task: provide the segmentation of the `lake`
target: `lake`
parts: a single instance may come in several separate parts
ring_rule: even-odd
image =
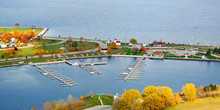
[[[142,77],[138,81],[130,80],[125,81],[123,80],[117,80],[116,76],[120,74],[124,69],[128,65],[135,62],[138,59],[136,58],[110,57],[112,58],[96,58],[84,59],[68,60],[71,62],[79,62],[83,63],[90,62],[107,62],[107,65],[99,65],[94,67],[103,73],[100,75],[91,75],[80,67],[75,67],[68,65],[64,63],[47,65],[40,66],[45,69],[51,69],[60,73],[76,82],[80,84],[73,87],[63,87],[58,84],[61,83],[57,80],[51,80],[40,73],[39,73],[37,68],[29,65],[17,66],[10,67],[0,68],[0,100],[0,110],[20,110],[29,109],[33,106],[36,105],[41,108],[46,101],[51,101],[55,100],[64,99],[70,94],[78,98],[82,95],[85,96],[91,91],[95,94],[101,93],[106,94],[117,94],[115,93],[123,94],[124,91],[130,89],[138,89],[141,93],[144,87],[151,85],[158,86],[166,86],[171,87],[174,93],[182,91],[182,87],[187,83],[194,83],[198,88],[201,84],[205,86],[211,84],[220,84],[220,79],[219,81],[220,73],[220,62],[191,61],[171,60],[152,60],[146,59],[145,61],[146,63],[145,72]]]
[[[49,27],[50,29],[46,35],[51,36],[56,36],[60,35],[66,37],[70,36],[75,37],[93,38],[108,39],[108,38],[112,40],[116,38],[119,40],[126,41],[133,37],[142,42],[150,42],[161,39],[169,42],[193,44],[199,42],[203,45],[220,45],[220,0],[176,0],[178,1],[170,0],[0,0],[0,26],[13,26],[16,22],[20,23],[21,27],[29,27],[34,24],[37,27]]]

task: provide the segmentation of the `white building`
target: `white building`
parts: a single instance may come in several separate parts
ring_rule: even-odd
[[[8,46],[4,44],[5,43],[0,43],[0,48],[6,48]]]

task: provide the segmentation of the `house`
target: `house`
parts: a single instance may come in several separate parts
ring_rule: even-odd
[[[156,41],[153,41],[152,45],[155,46],[166,46],[166,43],[161,41],[159,42],[155,40]]]
[[[143,47],[145,47],[149,45],[144,43],[140,45]]]
[[[121,45],[121,41],[115,41],[116,45]]]
[[[131,46],[133,45],[130,41],[128,45]]]
[[[164,54],[163,51],[155,51],[152,53],[152,56],[160,57],[165,55]]]
[[[0,43],[0,48],[6,48],[8,46],[6,44],[2,43]]]

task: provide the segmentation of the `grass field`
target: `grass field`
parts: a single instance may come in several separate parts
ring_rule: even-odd
[[[30,30],[34,30],[31,28],[26,28],[12,27],[0,27],[0,31],[3,30],[5,34],[6,33],[11,32],[11,30],[25,32],[26,33]],[[36,35],[37,35],[44,29],[42,28],[36,28],[34,32],[35,34]]]
[[[98,95],[94,95],[96,96],[90,97],[90,96],[86,98],[85,99],[85,103],[91,106],[101,105],[101,104],[98,98]],[[101,95],[100,98],[101,98],[104,105],[112,105],[113,101],[113,98],[109,96],[103,95]]]
[[[62,43],[62,44],[55,45],[45,46],[38,46],[38,48],[36,49],[35,47],[25,48],[20,48],[19,51],[16,51],[13,57],[8,56],[11,54],[4,54],[3,51],[0,51],[0,56],[3,55],[4,55],[4,60],[7,56],[9,58],[13,58],[18,57],[18,52],[20,51],[22,56],[24,57],[28,56],[29,58],[33,53],[33,55],[37,55],[39,54],[34,54],[36,50],[38,50],[40,53],[42,48],[43,50],[44,48],[45,53],[44,55],[46,54],[46,50],[47,50],[50,52],[48,53],[49,55],[52,50],[55,55],[57,49],[58,51],[60,47],[63,46],[65,47],[67,51],[72,52],[70,49],[71,46],[65,46],[66,43]],[[97,48],[98,44],[97,44],[93,42],[84,42],[83,44],[79,42],[76,43],[78,43],[78,47],[82,47],[85,48],[86,46],[89,47]],[[2,59],[1,56],[0,59]],[[87,48],[90,49],[92,48]]]
[[[213,97],[208,97],[206,98],[201,98],[194,100],[196,101],[190,102],[186,102],[182,104],[179,104],[173,107],[168,107],[163,110],[220,110],[220,97],[212,98]]]

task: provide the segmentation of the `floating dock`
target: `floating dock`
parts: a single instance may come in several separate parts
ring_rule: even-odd
[[[46,69],[44,69],[36,65],[32,65],[38,68],[40,73],[41,73],[46,76],[52,80],[56,79],[62,82],[62,83],[59,84],[63,86],[65,87],[68,86],[70,87],[78,85],[79,84],[75,82],[60,74],[52,70]]]
[[[103,65],[108,64],[106,62],[102,62],[92,63],[72,63],[66,60],[65,59],[65,63],[66,63],[72,66],[79,66],[83,68],[85,70],[91,74],[100,74],[102,73],[93,67],[95,65]]]
[[[125,69],[120,75],[116,77],[116,79],[127,80],[139,80],[142,75],[144,72],[144,67],[147,65],[144,63],[144,59],[146,58],[142,57],[141,59],[137,61],[133,64],[127,66],[127,68],[125,68]]]

